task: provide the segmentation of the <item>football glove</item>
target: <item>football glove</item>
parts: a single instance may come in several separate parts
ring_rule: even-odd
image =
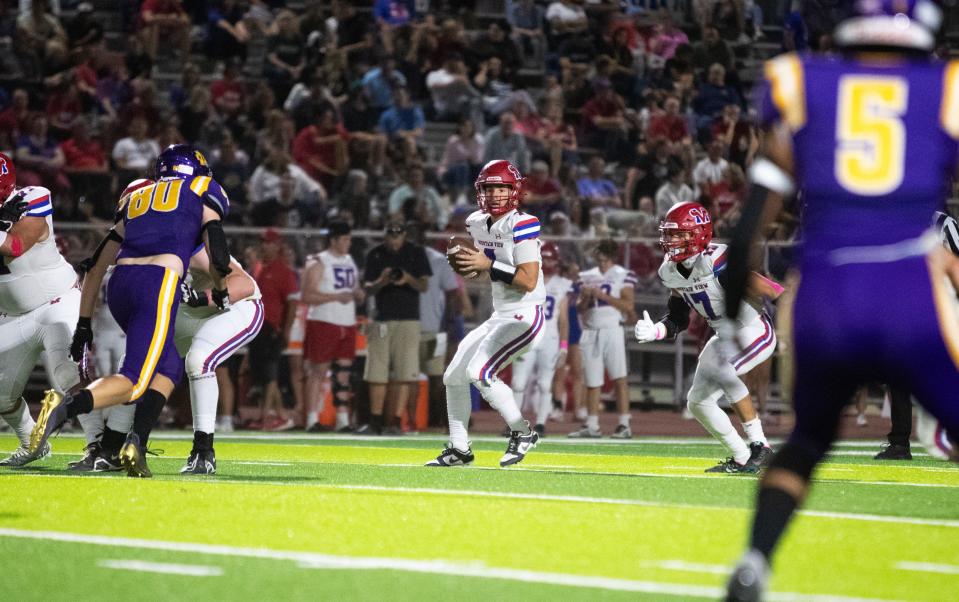
[[[91,319],[87,317],[79,317],[73,336],[70,348],[70,354],[72,359],[79,364],[83,360],[85,352],[89,349],[93,341],[93,333],[91,323]]]
[[[653,322],[649,316],[648,311],[644,310],[642,319],[638,320],[634,329],[634,335],[639,343],[645,343],[664,339],[666,335],[666,327],[660,322]]]
[[[181,303],[186,304],[187,306],[195,308],[209,306],[209,301],[207,295],[194,289],[191,285],[186,282],[181,282]]]
[[[24,198],[26,193],[22,191],[0,206],[0,231],[6,232],[19,220],[26,211],[28,207],[28,201]]]
[[[229,298],[229,293],[227,287],[222,289],[213,289],[211,294],[214,305],[221,311],[229,311],[231,304]]]

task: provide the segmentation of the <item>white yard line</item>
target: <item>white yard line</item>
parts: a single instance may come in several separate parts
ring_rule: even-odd
[[[722,512],[739,511],[747,511],[747,508],[647,501],[631,499],[494,491],[365,485],[330,484],[326,483],[293,483],[282,481],[251,481],[239,479],[224,480],[212,479],[184,480],[177,483],[194,483],[204,485],[263,485],[289,487],[307,487],[321,489],[410,494],[421,494],[476,498],[493,498],[597,504],[659,508],[687,508]],[[800,515],[833,519],[940,527],[959,528],[959,520],[941,519],[931,519],[855,513],[845,513],[809,510],[799,510]],[[62,478],[117,479],[112,475],[94,476],[76,476],[68,474],[24,474],[19,476],[26,478]]]
[[[292,561],[302,568],[320,569],[371,570],[395,570],[418,573],[500,579],[523,582],[687,597],[715,599],[724,593],[718,587],[677,584],[606,577],[535,571],[487,566],[483,563],[455,563],[443,560],[419,560],[399,558],[345,556],[305,552],[194,543],[102,536],[61,532],[11,529],[0,529],[0,536],[72,543],[238,557]],[[866,600],[826,595],[803,595],[792,593],[771,593],[767,599],[779,602],[798,599],[816,601],[833,600],[847,602]]]
[[[243,465],[282,466],[292,466],[295,464],[291,462],[285,463],[278,462],[256,461],[230,461],[230,463],[239,465]]]
[[[934,563],[916,562],[903,561],[895,564],[894,567],[901,570],[927,572],[945,574],[959,575],[959,565],[939,564]]]
[[[97,565],[103,568],[155,573],[202,577],[223,576],[223,569],[215,566],[162,563],[133,560],[100,560]]]
[[[642,566],[647,567],[686,572],[704,573],[713,574],[728,575],[731,571],[733,567],[726,565],[709,564],[699,563],[693,563],[681,560],[665,560],[661,561],[643,562]]]

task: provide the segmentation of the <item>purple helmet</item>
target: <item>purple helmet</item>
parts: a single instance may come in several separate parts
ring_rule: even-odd
[[[192,146],[187,144],[175,144],[169,146],[161,152],[156,161],[154,179],[174,177],[179,178],[185,178],[197,176],[211,176],[212,172],[206,159],[203,154]]]
[[[834,32],[836,43],[842,47],[891,47],[930,51],[934,48],[936,35],[942,23],[943,15],[937,0],[853,0],[851,16],[838,24]]]

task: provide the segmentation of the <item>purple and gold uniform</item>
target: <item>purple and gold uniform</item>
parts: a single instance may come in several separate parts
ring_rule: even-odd
[[[786,124],[791,135],[798,186],[804,196],[803,245],[798,267],[801,277],[794,310],[795,389],[796,427],[790,442],[826,451],[836,430],[842,409],[859,383],[877,380],[908,388],[954,438],[959,434],[959,315],[956,311],[955,296],[942,268],[930,259],[939,240],[930,229],[931,215],[944,206],[947,188],[956,165],[959,136],[959,62],[941,63],[928,60],[877,62],[787,54],[767,63],[760,110],[764,126],[776,121]]]
[[[173,344],[174,320],[180,299],[179,286],[181,278],[175,271],[157,265],[117,265],[109,282],[107,296],[111,313],[127,336],[126,352],[120,373],[135,384],[130,401],[136,401],[146,390],[157,372],[176,382],[182,377],[183,365]],[[211,205],[223,216],[228,210],[227,198],[221,187],[208,175],[184,178],[165,178],[137,190],[122,200],[117,212],[117,220],[124,220],[125,234],[117,259],[173,254],[180,258],[185,268],[201,239],[203,204]]]

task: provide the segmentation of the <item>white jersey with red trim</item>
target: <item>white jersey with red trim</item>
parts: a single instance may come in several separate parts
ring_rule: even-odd
[[[533,291],[526,293],[498,281],[492,281],[492,298],[495,311],[510,311],[543,304],[547,298],[541,266],[542,262],[540,250],[541,242],[539,238],[540,226],[539,220],[534,216],[512,210],[494,222],[491,216],[481,211],[477,211],[468,216],[466,222],[467,230],[478,248],[491,259],[513,267],[524,263],[537,262],[540,266],[537,284]]]
[[[72,266],[63,258],[56,246],[52,216],[53,212],[50,191],[44,187],[30,186],[13,192],[7,201],[21,194],[28,203],[28,208],[21,218],[36,217],[45,219],[48,230],[46,236],[18,258],[0,256],[0,313],[11,315],[21,315],[48,303],[71,289],[77,283],[77,276]]]
[[[573,282],[566,278],[557,274],[551,276],[547,279],[545,284],[546,296],[544,303],[544,340],[554,340],[558,342],[559,336],[559,332],[557,316],[562,300],[566,298],[573,288]]]
[[[576,287],[577,292],[585,287],[592,287],[601,289],[607,294],[613,297],[621,297],[623,288],[635,288],[636,278],[634,272],[614,263],[604,274],[597,267],[581,272]],[[603,301],[595,300],[582,318],[584,329],[595,330],[620,326],[624,318],[623,312]]]
[[[725,292],[718,278],[726,267],[727,245],[721,244],[710,244],[703,252],[681,263],[690,270],[688,277],[679,272],[678,263],[665,258],[658,272],[663,285],[682,297],[686,303],[704,318],[714,330],[718,332],[717,327],[726,317]],[[762,315],[751,304],[743,303],[735,328],[741,328],[751,324]]]
[[[320,261],[323,266],[323,274],[319,284],[318,292],[326,294],[333,294],[352,291],[356,289],[358,278],[358,269],[352,257],[348,254],[340,256],[334,254],[329,249],[316,255],[309,256],[306,261],[306,270],[310,267],[313,262]],[[320,321],[346,327],[356,326],[356,303],[354,299],[347,303],[342,303],[337,301],[310,305],[307,314],[307,319],[313,321]]]

